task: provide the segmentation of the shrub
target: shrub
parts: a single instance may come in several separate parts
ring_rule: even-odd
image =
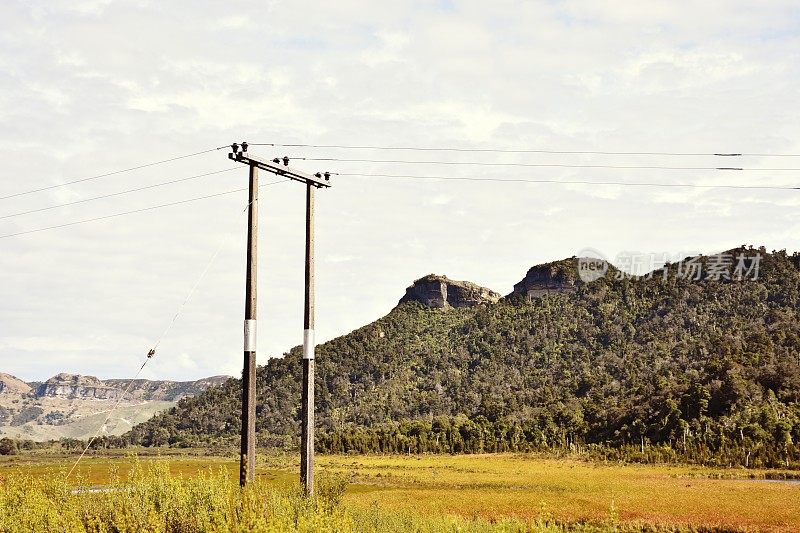
[[[18,453],[18,447],[16,442],[8,438],[2,438],[0,441],[0,455],[14,455]]]

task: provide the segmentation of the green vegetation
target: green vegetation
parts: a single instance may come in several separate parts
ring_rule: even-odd
[[[179,450],[168,450],[172,458],[95,457],[84,460],[68,484],[64,477],[75,458],[55,458],[31,454],[0,460],[0,531],[356,531],[495,531],[512,532],[697,531],[714,532],[749,530],[790,532],[800,528],[800,511],[795,504],[797,487],[790,484],[738,478],[742,476],[761,478],[789,472],[678,466],[640,466],[548,459],[530,455],[381,456],[320,456],[316,500],[302,499],[297,486],[298,458],[293,455],[259,455],[255,484],[242,493],[237,486],[238,461],[230,457],[178,456]]]
[[[0,441],[0,455],[16,455],[19,451],[19,447],[17,442],[11,439],[6,438],[2,438]]]
[[[63,481],[63,476],[36,476],[12,474],[0,482],[0,533],[65,531],[118,532],[272,531],[346,532],[387,531],[597,531],[601,527],[562,527],[552,521],[542,520],[529,524],[511,519],[491,523],[480,519],[463,519],[456,517],[429,517],[409,512],[359,508],[345,509],[340,505],[347,483],[340,477],[323,475],[318,484],[317,496],[312,499],[303,498],[299,487],[281,486],[258,481],[242,491],[225,470],[207,470],[190,477],[172,474],[166,462],[149,462],[147,468],[135,461],[125,479],[112,470],[110,483],[101,487],[81,486],[74,488]]]
[[[12,418],[11,425],[14,426],[22,425],[37,418],[37,417],[43,413],[43,411],[40,407],[36,406],[26,406],[17,414]]]
[[[491,451],[574,450],[597,456],[647,461],[685,461],[709,464],[797,468],[800,436],[800,280],[797,256],[763,251],[758,281],[733,282],[668,278],[607,279],[577,286],[576,291],[527,301],[505,299],[497,304],[443,311],[426,308],[414,302],[403,304],[376,322],[319,346],[317,363],[318,448],[324,452],[426,452],[477,453]],[[232,379],[135,428],[123,438],[100,441],[98,447],[129,444],[191,446],[233,442],[239,428],[240,382]],[[300,352],[298,348],[258,369],[258,428],[260,444],[290,449],[297,445],[299,414]]]
[[[211,531],[353,531],[352,520],[342,511],[335,507],[324,490],[318,500],[305,500],[298,491],[271,489],[265,484],[258,483],[241,492],[225,473],[208,471],[192,478],[170,475],[166,463],[150,462],[148,469],[136,464],[126,479],[113,476],[111,482],[100,491],[87,487],[75,490],[63,481],[63,476],[49,478],[10,474],[0,486],[0,532],[58,531],[104,531],[127,532],[155,531],[176,532]]]

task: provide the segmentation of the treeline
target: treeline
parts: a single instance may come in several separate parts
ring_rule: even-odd
[[[652,463],[695,463],[704,465],[800,468],[800,449],[790,442],[736,434],[706,435],[687,432],[686,436],[670,441],[653,443],[648,436],[607,443],[587,442],[583,436],[574,435],[555,427],[541,427],[534,421],[519,423],[511,421],[491,422],[482,416],[472,420],[461,417],[451,418],[439,417],[431,421],[409,421],[369,428],[354,426],[317,434],[316,447],[320,453],[335,454],[465,454],[519,452],[563,453],[587,455],[595,459]]]
[[[720,466],[741,466],[755,468],[800,468],[800,450],[787,431],[787,425],[776,419],[772,423],[766,418],[763,426],[752,426],[746,430],[710,424],[679,423],[680,432],[672,432],[667,439],[644,435],[636,424],[624,431],[616,441],[596,442],[587,441],[586,436],[572,433],[548,420],[530,420],[519,422],[511,420],[491,421],[481,415],[474,419],[458,416],[380,424],[369,428],[352,425],[317,432],[315,446],[319,454],[436,454],[537,453],[577,456],[600,460],[648,463],[689,463]],[[217,447],[221,449],[236,449],[238,436],[228,435],[211,438],[166,438],[161,442],[144,441],[144,446]],[[298,436],[260,433],[257,440],[259,447],[293,452],[298,450]],[[126,436],[101,436],[90,447],[95,450],[127,447],[131,444]],[[63,439],[59,444],[65,450],[81,449],[86,443],[72,439]]]
[[[50,441],[40,442],[27,439],[14,439],[5,437],[0,439],[0,455],[15,455],[26,452],[37,450],[50,450],[69,451],[80,448],[85,447],[86,442],[75,439],[62,439],[58,441]]]

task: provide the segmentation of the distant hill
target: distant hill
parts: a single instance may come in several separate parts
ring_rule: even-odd
[[[211,387],[224,383],[230,377],[218,376],[196,381],[183,382],[115,379],[101,380],[92,376],[84,376],[61,373],[43,382],[27,383],[11,375],[0,373],[0,436],[40,441],[64,438],[86,439],[92,436],[105,419],[108,412],[120,399],[130,383],[130,388],[106,428],[106,435],[120,435],[159,412],[174,406],[180,400],[200,393]]]
[[[523,450],[599,443],[609,447],[629,446],[646,453],[654,444],[666,452],[736,464],[782,464],[796,459],[795,443],[800,442],[800,256],[745,247],[730,251],[731,256],[762,254],[757,280],[713,279],[713,257],[698,257],[689,262],[707,267],[697,279],[677,276],[680,264],[644,277],[623,276],[612,265],[605,277],[585,284],[579,277],[576,257],[532,267],[507,297],[469,283],[433,275],[420,278],[406,292],[399,305],[385,317],[318,347],[316,380],[317,444],[321,451],[447,451]],[[240,382],[232,380],[196,396],[181,400],[176,407],[134,428],[123,440],[147,445],[170,444],[178,446],[235,440],[239,428]],[[261,444],[296,446],[300,415],[300,349],[295,348],[281,358],[270,359],[257,371],[257,427]]]

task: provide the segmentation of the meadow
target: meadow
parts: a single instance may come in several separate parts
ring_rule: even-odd
[[[319,482],[316,500],[302,499],[296,484],[298,461],[294,455],[260,455],[256,483],[242,495],[236,483],[238,464],[234,456],[207,456],[192,453],[144,457],[91,456],[84,459],[69,481],[64,479],[72,458],[42,455],[22,455],[0,461],[0,531],[62,530],[77,531],[297,531],[800,531],[800,484],[778,479],[792,476],[791,472],[666,465],[640,465],[588,462],[576,458],[510,454],[435,456],[318,456]]]

